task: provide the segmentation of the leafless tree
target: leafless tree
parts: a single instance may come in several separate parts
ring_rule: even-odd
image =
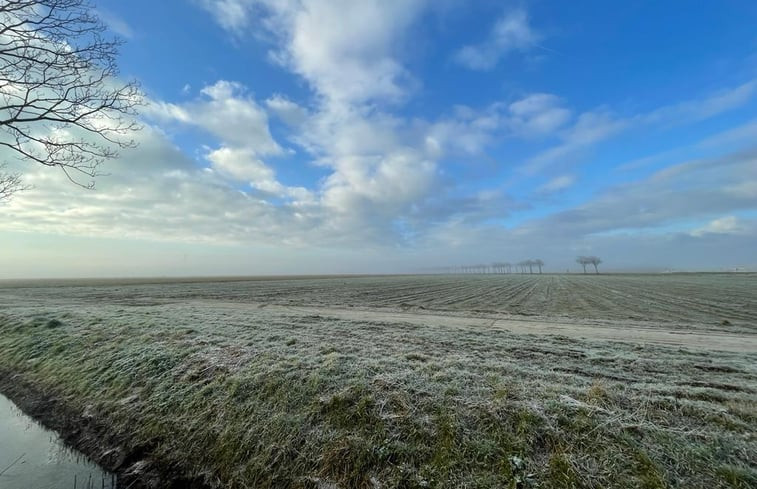
[[[602,261],[599,257],[595,256],[590,256],[588,257],[587,258],[589,263],[593,265],[595,269],[595,273],[598,274],[598,266]]]
[[[540,259],[535,259],[537,260],[533,260],[533,264],[539,268],[539,274],[542,274],[542,267],[544,266],[544,262]]]
[[[0,148],[4,148],[19,159],[61,169],[74,184],[90,188],[102,162],[118,156],[118,150],[134,146],[128,135],[139,127],[132,116],[141,101],[139,88],[135,82],[119,82],[116,58],[121,41],[107,36],[105,25],[97,18],[87,0],[0,0]],[[4,198],[23,188],[18,175],[0,172],[0,181],[5,182]]]
[[[580,256],[576,258],[576,262],[582,265],[584,275],[586,272],[586,267],[590,262],[589,263],[589,258],[590,257]]]
[[[586,266],[592,264],[595,269],[595,273],[599,274],[598,273],[598,265],[603,262],[599,257],[595,256],[580,256],[575,260],[583,266],[583,272],[586,273]]]

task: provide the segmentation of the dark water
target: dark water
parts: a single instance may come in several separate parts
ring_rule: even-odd
[[[25,415],[8,399],[0,395],[0,489],[115,489],[115,476],[105,471],[81,454],[65,446],[56,433],[46,429]]]

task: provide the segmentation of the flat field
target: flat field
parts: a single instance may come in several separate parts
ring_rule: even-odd
[[[317,487],[321,488],[460,487],[564,487],[681,488],[757,487],[757,276],[750,274],[680,274],[672,275],[468,275],[199,280],[0,282],[0,390],[32,407],[43,405],[70,418],[63,424],[82,449],[132,483],[158,483],[161,477],[211,487]],[[35,403],[28,391],[45,400]]]

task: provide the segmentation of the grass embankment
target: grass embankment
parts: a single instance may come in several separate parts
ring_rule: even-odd
[[[64,312],[6,313],[0,317],[0,370],[56,396],[85,422],[107,427],[107,444],[118,441],[129,466],[119,470],[141,470],[134,455],[215,487],[367,487],[712,488],[757,486],[757,355],[702,353],[513,335],[500,331],[466,330],[364,322],[352,323],[316,316],[292,317],[187,307],[120,308],[95,306]]]

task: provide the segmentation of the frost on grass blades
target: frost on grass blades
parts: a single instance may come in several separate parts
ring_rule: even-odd
[[[88,454],[112,454],[97,460],[136,483],[175,481],[207,487],[681,487],[704,488],[751,487],[756,483],[757,379],[755,344],[757,293],[746,285],[754,276],[700,275],[672,276],[440,276],[165,283],[71,283],[48,288],[43,282],[0,287],[0,387],[12,397],[21,395],[14,385],[32,386],[72,417],[83,417],[99,441],[83,443]],[[630,331],[632,336],[609,337],[604,331]]]

